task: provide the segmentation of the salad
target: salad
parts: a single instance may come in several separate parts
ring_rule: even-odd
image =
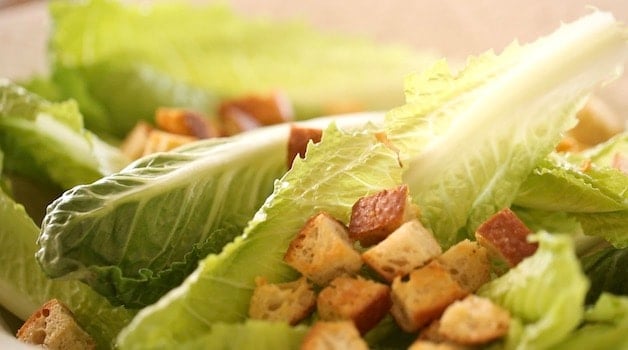
[[[445,60],[434,61],[409,50],[326,36],[297,25],[244,22],[225,8],[164,5],[147,10],[103,0],[82,3],[56,2],[50,6],[56,29],[50,39],[52,75],[20,83],[0,80],[0,224],[0,261],[11,268],[0,272],[0,304],[22,321],[53,297],[64,303],[99,348],[298,348],[319,317],[315,314],[292,328],[285,323],[250,319],[247,311],[258,277],[274,284],[295,281],[300,275],[283,259],[292,240],[310,218],[323,211],[347,226],[356,200],[404,185],[412,202],[419,210],[418,219],[444,251],[469,238],[493,215],[508,207],[534,232],[529,239],[539,244],[535,252],[513,267],[495,266],[490,279],[475,293],[504,309],[512,318],[506,334],[487,347],[527,349],[590,347],[615,349],[627,346],[624,335],[628,327],[628,254],[628,135],[624,131],[597,145],[578,152],[560,152],[555,149],[577,122],[577,115],[596,89],[618,77],[628,57],[628,30],[608,13],[596,11],[529,44],[513,43],[500,53],[488,52],[469,58],[464,68],[455,72]],[[305,156],[286,166],[291,124],[270,126],[232,136],[195,141],[170,151],[151,154],[132,161],[117,147],[122,137],[162,106],[182,106],[209,114],[223,101],[249,92],[261,93],[280,86],[293,103],[298,127],[322,129],[321,142],[309,142]],[[420,334],[403,330],[387,316],[363,336],[372,348],[408,348]],[[365,109],[385,108],[389,111],[314,119],[348,101]],[[405,74],[405,103],[397,100],[399,74]],[[315,44],[327,53],[310,59],[307,46]],[[282,35],[286,39],[268,50],[258,46]],[[198,31],[210,17],[219,31]],[[328,66],[313,77],[313,61]],[[364,278],[378,280],[372,273],[360,270]]]

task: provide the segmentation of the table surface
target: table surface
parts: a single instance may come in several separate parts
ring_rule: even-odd
[[[515,39],[521,42],[528,42],[557,28],[560,23],[573,20],[589,12],[594,8],[611,12],[620,20],[628,24],[628,1],[612,0],[580,0],[558,1],[534,0],[521,1],[509,0],[475,0],[471,1],[455,0],[342,0],[299,1],[285,0],[225,0],[238,11],[246,15],[286,19],[301,19],[323,30],[348,33],[369,37],[382,42],[396,42],[419,48],[431,48],[443,55],[459,59],[493,48],[498,51]],[[46,72],[45,46],[50,23],[47,13],[47,1],[0,0],[0,76],[16,79],[26,77],[32,74]],[[628,73],[602,92],[605,98],[616,111],[628,114]],[[152,1],[128,0],[126,1],[147,3]],[[207,2],[212,0],[189,0],[193,2]]]

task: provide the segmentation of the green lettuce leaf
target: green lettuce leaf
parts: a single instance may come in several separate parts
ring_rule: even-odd
[[[538,220],[543,216],[551,217],[564,216],[577,223],[579,227],[578,231],[590,236],[603,238],[618,248],[628,247],[628,175],[612,167],[613,158],[627,146],[625,133],[580,154],[562,155],[554,152],[537,164],[533,171],[522,184],[513,204],[520,206],[519,213],[532,219],[537,219],[536,228],[557,232],[551,227],[538,227]],[[542,220],[545,226],[551,220]],[[582,164],[588,164],[585,168]]]
[[[521,186],[514,203],[519,206],[551,211],[560,211],[578,213],[595,213],[628,210],[628,176],[616,169],[605,166],[601,167],[594,162],[584,171],[580,164],[574,164],[558,154],[554,153],[537,164],[536,168]]]
[[[588,282],[581,269],[574,251],[574,247],[571,237],[564,235],[552,235],[541,231],[534,237],[539,243],[539,248],[534,255],[524,260],[505,274],[481,287],[478,294],[489,298],[508,310],[516,320],[505,341],[505,349],[543,349],[551,347],[564,339],[579,325],[584,313],[584,300],[588,286]]]
[[[6,172],[21,175],[43,183],[51,183],[67,189],[76,185],[88,183],[121,168],[129,162],[120,151],[105,143],[83,128],[83,120],[75,102],[51,103],[6,80],[0,80],[0,147],[4,152],[4,167]]]
[[[83,280],[114,303],[139,308],[153,303],[169,290],[180,284],[197,266],[197,262],[208,254],[218,252],[241,233],[247,223],[273,189],[273,182],[286,171],[287,143],[290,125],[281,125],[255,131],[230,138],[209,140],[185,146],[177,151],[152,155],[135,162],[122,171],[88,185],[78,186],[65,193],[51,204],[42,226],[37,257],[46,273],[52,277],[67,276]],[[348,127],[364,126],[370,120],[382,119],[380,114],[365,114],[358,117],[339,118],[339,123]],[[303,126],[324,127],[333,119],[321,118],[305,122]]]
[[[266,93],[278,89],[284,90],[293,102],[299,119],[323,115],[335,105],[357,104],[366,110],[389,108],[402,102],[403,97],[396,88],[407,72],[421,67],[431,59],[431,55],[421,55],[402,47],[378,45],[365,40],[333,34],[320,33],[309,27],[298,23],[279,23],[261,19],[242,18],[223,6],[174,3],[140,7],[108,0],[81,1],[54,1],[50,8],[55,28],[50,41],[53,71],[60,71],[52,76],[58,85],[57,89],[43,88],[66,96],[79,91],[88,127],[99,132],[109,132],[121,137],[138,119],[151,117],[157,107],[167,105],[183,106],[214,113],[217,100],[252,93]]]
[[[622,297],[604,293],[594,306],[586,311],[584,317],[585,322],[583,326],[572,333],[567,339],[552,348],[556,350],[581,349],[596,349],[605,350],[628,349],[628,337],[625,336],[628,332],[628,297],[624,296]]]
[[[444,246],[451,245],[464,235],[474,232],[475,228],[492,214],[511,205],[521,184],[539,161],[543,159],[562,138],[562,134],[576,123],[575,114],[591,91],[616,76],[628,53],[626,42],[627,32],[607,13],[595,12],[575,22],[561,26],[555,33],[524,46],[512,43],[499,56],[489,52],[471,59],[463,70],[453,73],[443,60],[422,73],[411,75],[406,81],[406,105],[392,110],[387,114],[387,128],[390,139],[400,150],[402,160],[407,167],[404,178],[422,212],[422,222],[432,230]]]
[[[181,348],[190,349],[231,349],[235,350],[244,349],[272,350],[281,349],[298,349],[308,329],[304,326],[292,327],[284,323],[276,323],[254,320],[248,320],[244,323],[219,323],[213,324],[209,332],[197,338],[181,344]]]
[[[183,284],[166,295],[157,303],[143,309],[133,321],[120,335],[119,342],[122,349],[129,349],[156,346],[177,347],[177,342],[202,336],[217,322],[237,322],[246,319],[255,276],[263,276],[272,282],[293,280],[297,275],[283,260],[283,256],[291,240],[310,216],[324,210],[339,220],[347,222],[354,202],[360,197],[399,185],[401,181],[401,170],[396,153],[381,143],[369,132],[354,134],[344,132],[332,125],[324,131],[322,141],[308,148],[305,160],[297,160],[289,171],[275,183],[275,190],[251,221],[242,235],[225,247],[220,254],[209,256],[201,262],[199,268],[185,280]]]
[[[579,154],[572,155],[577,159],[590,159],[592,163],[602,166],[612,167],[615,157],[619,154],[628,157],[628,131],[619,134],[604,142],[589,149],[585,150]]]
[[[603,292],[612,293],[614,294],[628,296],[628,277],[625,272],[628,271],[628,248],[619,249],[608,247],[607,248],[593,252],[582,257],[581,258],[583,268],[587,276],[591,282],[591,287],[588,292],[587,297],[587,303],[593,304]]]
[[[52,281],[44,275],[34,257],[37,247],[35,243],[39,230],[26,213],[23,207],[15,202],[0,190],[0,259],[0,291],[0,305],[10,311],[23,320],[27,318],[47,301],[53,298],[59,299],[72,310],[81,326],[94,337],[100,349],[108,349],[113,347],[113,340],[118,333],[131,319],[133,314],[122,307],[115,308],[104,298],[79,281]]]

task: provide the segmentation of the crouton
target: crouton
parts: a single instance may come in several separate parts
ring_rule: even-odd
[[[335,115],[358,112],[366,110],[365,106],[360,102],[355,100],[351,100],[344,98],[343,99],[329,102],[323,106],[323,115]]]
[[[239,110],[236,109],[231,111],[227,114],[219,116],[222,123],[222,132],[227,136],[231,136],[248,131],[253,130],[262,126],[259,120],[252,116]]]
[[[301,350],[339,350],[343,349],[360,350],[368,350],[368,344],[361,338],[359,333],[354,324],[350,321],[342,321],[328,322],[320,321],[315,323],[305,336],[301,345]]]
[[[469,295],[464,300],[453,302],[444,312],[440,320],[438,331],[440,335],[449,340],[456,343],[466,345],[478,345],[487,343],[502,337],[508,333],[510,322],[510,316],[507,310],[495,304],[488,299],[473,295]]]
[[[505,261],[510,267],[514,267],[523,259],[534,254],[538,246],[538,243],[532,243],[527,241],[528,235],[533,232],[509,209],[505,208],[492,216],[486,221],[476,230],[475,235],[477,242],[486,248],[492,254]]]
[[[429,264],[410,273],[406,278],[398,277],[393,280],[391,293],[392,303],[391,313],[399,326],[406,332],[414,332],[439,317],[449,304],[468,295],[468,291],[459,284],[445,266],[436,260],[432,260]]]
[[[294,160],[297,156],[304,157],[306,150],[308,144],[310,140],[314,143],[320,142],[322,135],[322,130],[320,129],[298,127],[293,125],[290,130],[288,145],[287,164],[289,169],[291,167]]]
[[[418,340],[423,340],[435,343],[441,343],[446,341],[447,339],[442,336],[439,332],[440,324],[440,319],[436,319],[428,325],[422,328],[419,335]]]
[[[284,321],[291,325],[295,325],[308,316],[314,309],[316,305],[316,295],[312,289],[312,287],[304,276],[299,279],[291,282],[274,284],[269,284],[264,278],[256,278],[256,286],[251,299],[249,310],[249,318],[273,321]]]
[[[606,140],[623,130],[625,121],[620,117],[603,101],[596,97],[591,97],[584,106],[577,114],[579,121],[577,125],[567,133],[579,142],[583,148],[590,147]]]
[[[467,240],[463,240],[450,248],[437,258],[449,271],[457,282],[470,293],[474,292],[481,286],[490,280],[491,265],[488,254],[488,251],[477,243]]]
[[[154,128],[149,124],[140,120],[126,137],[120,147],[123,154],[127,156],[130,159],[134,160],[140,158],[144,153],[145,148],[148,141],[149,135]]]
[[[206,117],[196,112],[179,108],[170,108],[162,107],[157,109],[155,116],[156,126],[164,131],[176,134],[191,136],[202,139],[220,136],[220,132],[216,125],[213,123]]]
[[[345,226],[327,213],[322,212],[309,219],[297,235],[290,243],[289,247],[284,257],[285,262],[318,285],[323,286],[333,279],[344,274],[353,275],[357,273],[362,265],[361,255],[353,247],[349,240],[347,230]]]
[[[326,321],[352,320],[361,334],[364,334],[380,322],[389,311],[391,306],[390,291],[390,287],[384,284],[361,278],[338,277],[319,293],[317,300],[317,308],[320,319]]]
[[[406,221],[416,218],[417,212],[416,207],[408,200],[408,189],[406,185],[402,185],[392,189],[379,192],[373,195],[360,198],[353,206],[349,226],[349,235],[354,240],[358,240],[365,247],[378,243],[384,239]]]
[[[431,260],[442,253],[442,249],[432,234],[425,228],[421,224],[418,220],[412,220],[403,224],[385,239],[362,254],[363,261],[374,270],[383,278],[391,283],[395,277],[407,275],[411,271],[424,265]]]
[[[267,96],[257,95],[251,95],[236,99],[225,101],[219,106],[219,115],[223,118],[228,119],[233,115],[247,115],[253,118],[262,126],[277,124],[293,120],[294,118],[294,113],[292,105],[290,101],[284,93],[276,92]]]
[[[570,136],[566,136],[556,145],[555,149],[557,152],[568,153],[573,153],[581,151],[587,147],[586,145],[582,144],[574,138]]]
[[[464,350],[468,348],[461,346],[457,344],[447,343],[442,343],[425,340],[419,338],[409,346],[408,350]]]
[[[625,174],[628,174],[628,154],[619,153],[619,152],[614,155],[612,162],[612,166]]]
[[[152,154],[152,153],[168,151],[180,146],[197,140],[197,138],[189,136],[175,134],[154,129],[149,132],[148,136],[143,153],[143,155]]]
[[[95,349],[95,343],[91,337],[77,324],[71,311],[58,300],[52,299],[46,303],[38,310],[27,319],[17,333],[17,338],[24,342],[32,344],[41,345],[45,348],[51,350],[74,350]]]

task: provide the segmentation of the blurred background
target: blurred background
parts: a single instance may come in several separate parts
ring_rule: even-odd
[[[571,21],[589,12],[594,8],[611,12],[621,21],[628,22],[628,1],[614,0],[581,0],[559,1],[533,0],[524,1],[506,0],[476,0],[472,1],[454,0],[388,0],[301,1],[283,0],[231,0],[221,2],[229,4],[238,12],[251,16],[301,20],[325,31],[349,33],[370,38],[383,42],[394,42],[412,46],[419,49],[433,50],[442,55],[461,60],[467,56],[492,48],[498,51],[514,39],[524,42],[533,40],[540,35],[551,32],[562,22]],[[50,24],[47,14],[45,1],[0,0],[0,76],[12,78],[23,78],[32,74],[45,72],[46,62],[45,50],[46,37]],[[624,76],[605,91],[605,99],[620,113],[628,109],[628,77]],[[208,1],[192,0],[199,3]],[[151,1],[133,1],[147,3]]]

